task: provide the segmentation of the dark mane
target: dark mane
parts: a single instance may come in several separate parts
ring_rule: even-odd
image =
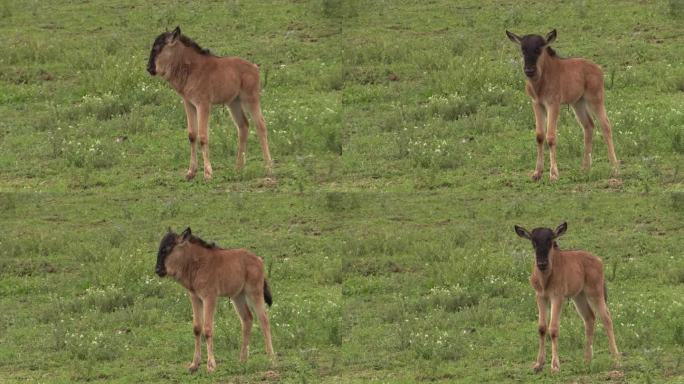
[[[189,239],[190,243],[196,244],[208,249],[215,249],[219,248],[218,245],[213,242],[209,243],[202,239],[194,235],[191,235]]]
[[[548,45],[546,49],[547,51],[547,52],[550,56],[555,57],[557,56],[556,51],[554,50],[549,46]]]
[[[185,45],[192,48],[198,53],[204,55],[211,55],[211,53],[209,49],[203,48],[200,46],[194,41],[188,37],[184,35],[181,34],[180,39],[181,42]]]

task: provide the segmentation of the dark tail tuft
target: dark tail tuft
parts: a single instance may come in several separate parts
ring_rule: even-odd
[[[269,307],[271,306],[273,301],[272,298],[271,292],[268,284],[265,278],[264,281],[264,288],[263,286],[264,294],[264,299],[266,303],[267,303]]]
[[[604,287],[603,285],[604,295],[604,299],[607,304],[608,301],[607,286],[604,280]]]

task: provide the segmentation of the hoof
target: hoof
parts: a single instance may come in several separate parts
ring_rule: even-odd
[[[188,181],[192,180],[195,176],[196,172],[194,171],[188,170],[188,172],[186,174],[185,179]]]
[[[271,381],[275,381],[280,379],[280,375],[277,371],[271,370],[264,372],[264,374],[263,376],[265,380]]]
[[[214,372],[216,368],[216,364],[214,360],[209,360],[207,363],[207,370],[210,372]]]
[[[204,173],[204,180],[207,181],[211,180],[212,178],[212,173],[213,173],[210,169],[209,171],[205,170]]]
[[[620,173],[620,171],[619,166],[613,166],[611,170],[611,176],[616,178],[619,177]]]
[[[246,363],[248,359],[249,354],[248,352],[246,353],[240,353],[239,360],[240,363]]]
[[[622,367],[621,359],[619,358],[618,358],[613,361],[613,368],[616,370],[620,370]]]
[[[589,158],[584,158],[582,161],[581,170],[584,172],[589,172],[591,168],[592,164],[592,159],[590,154],[588,157]]]
[[[266,187],[271,188],[277,186],[277,181],[275,178],[271,177],[267,177],[263,179],[262,183],[261,183],[263,187]]]
[[[187,368],[191,374],[196,372],[198,370],[199,366],[199,364],[192,363],[188,365]]]
[[[608,373],[608,379],[613,380],[622,380],[624,377],[624,372],[623,372],[619,370],[614,370]]]
[[[543,368],[544,364],[542,363],[535,363],[533,367],[533,371],[536,373],[540,372]]]
[[[540,180],[542,176],[542,172],[537,172],[535,171],[532,175],[531,177],[532,181],[536,181],[535,182]]]

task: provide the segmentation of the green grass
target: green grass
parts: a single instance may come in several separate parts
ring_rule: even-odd
[[[3,53],[0,57],[0,238],[0,382],[8,382],[460,382],[681,382],[684,378],[684,262],[681,249],[683,231],[684,63],[681,1],[629,2],[576,1],[554,4],[538,1],[515,4],[485,1],[376,1],[362,0],[153,2],[149,4],[128,1],[50,2],[0,2]],[[266,184],[257,137],[250,132],[246,169],[235,173],[236,134],[227,110],[215,107],[209,126],[214,180],[183,180],[190,159],[182,103],[168,85],[145,72],[151,42],[160,32],[177,25],[201,45],[220,55],[238,55],[260,64],[264,86],[262,100],[278,184]],[[190,303],[180,285],[153,275],[157,245],[168,225],[179,231],[190,225],[195,233],[224,247],[246,247],[264,257],[274,299],[270,314],[278,366],[269,365],[258,326],[253,332],[250,361],[239,365],[240,325],[227,299],[221,301],[216,317],[217,372],[186,373],[193,349]],[[613,182],[599,129],[594,142],[594,166],[590,172],[581,172],[582,133],[570,110],[562,109],[558,134],[559,182],[548,182],[548,170],[539,184],[528,179],[535,162],[534,119],[524,88],[519,53],[503,32],[542,33],[558,28],[557,51],[563,56],[583,56],[598,62],[605,71],[607,108],[622,174]],[[536,306],[528,278],[532,263],[532,247],[514,234],[513,225],[554,227],[564,220],[570,225],[560,247],[590,250],[604,260],[617,343],[623,355],[622,376],[614,374],[602,326],[597,326],[594,363],[582,364],[583,324],[570,304],[563,309],[560,338],[561,373],[531,373],[537,347]]]

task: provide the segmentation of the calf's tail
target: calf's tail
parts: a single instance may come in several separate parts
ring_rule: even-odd
[[[607,286],[604,280],[603,291],[604,289],[604,299],[607,304],[608,301]]]
[[[272,305],[272,295],[268,284],[265,278],[264,281],[264,285],[263,289],[264,293],[264,299],[266,303],[267,303],[269,307]]]

